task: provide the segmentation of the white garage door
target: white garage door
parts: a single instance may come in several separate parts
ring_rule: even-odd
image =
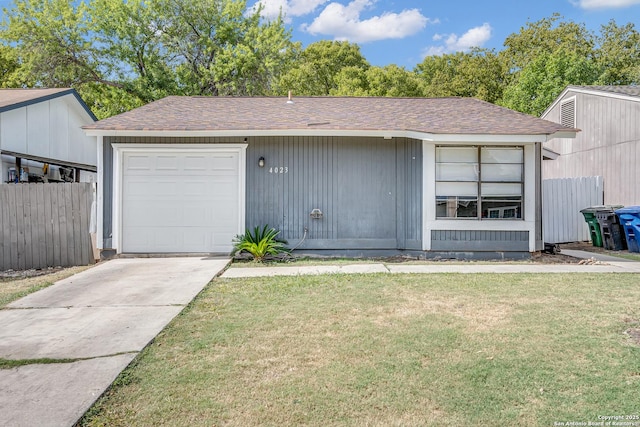
[[[231,150],[194,152],[174,151],[142,152],[122,152],[122,253],[161,253],[228,252],[232,249],[231,240],[241,230],[239,177],[240,169],[240,152]]]

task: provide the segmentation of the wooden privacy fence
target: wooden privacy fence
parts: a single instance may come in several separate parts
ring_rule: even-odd
[[[588,227],[580,210],[593,206],[603,205],[604,189],[603,178],[599,176],[589,177],[551,179],[543,180],[543,240],[548,243],[559,243],[583,241],[591,240]]]
[[[94,261],[90,234],[91,209],[93,198],[93,185],[89,183],[51,183],[47,184],[14,184],[0,185],[0,271],[10,269],[17,270],[63,266],[87,265]]]

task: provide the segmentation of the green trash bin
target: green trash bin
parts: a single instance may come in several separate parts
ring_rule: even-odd
[[[593,207],[585,208],[580,211],[583,215],[585,220],[588,225],[590,236],[593,246],[598,247],[603,247],[603,243],[602,238],[600,227],[596,214],[600,210],[606,208],[603,206],[595,206]]]

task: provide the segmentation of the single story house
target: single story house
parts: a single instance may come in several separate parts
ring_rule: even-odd
[[[302,97],[298,98],[188,97],[171,96],[136,109],[83,127],[88,135],[98,138],[98,246],[112,253],[209,253],[230,251],[233,237],[246,229],[267,224],[281,230],[281,237],[300,250],[323,253],[372,254],[412,251],[421,254],[460,253],[527,254],[543,249],[541,222],[541,182],[542,144],[556,137],[574,137],[575,129],[471,98],[398,98]]]
[[[95,139],[86,135],[82,130],[82,126],[94,123],[97,119],[74,89],[0,89],[0,178],[0,184],[11,182],[83,181],[87,182],[94,181],[97,168],[97,156]]]
[[[540,117],[544,119],[563,124],[569,127],[578,127],[582,131],[574,138],[558,138],[545,143],[545,148],[558,154],[554,160],[543,162],[543,179],[601,176],[604,182],[604,205],[640,205],[640,86],[568,86]]]

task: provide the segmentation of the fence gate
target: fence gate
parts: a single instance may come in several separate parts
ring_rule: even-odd
[[[604,186],[602,176],[591,177],[565,178],[543,180],[543,238],[546,243],[559,243],[583,241],[591,240],[588,227],[580,210],[592,206],[602,205],[604,198]]]
[[[57,183],[33,184],[12,184],[0,185],[0,271],[9,269],[18,270],[63,266],[87,265],[94,262],[90,234],[91,208],[93,197],[93,183]]]

